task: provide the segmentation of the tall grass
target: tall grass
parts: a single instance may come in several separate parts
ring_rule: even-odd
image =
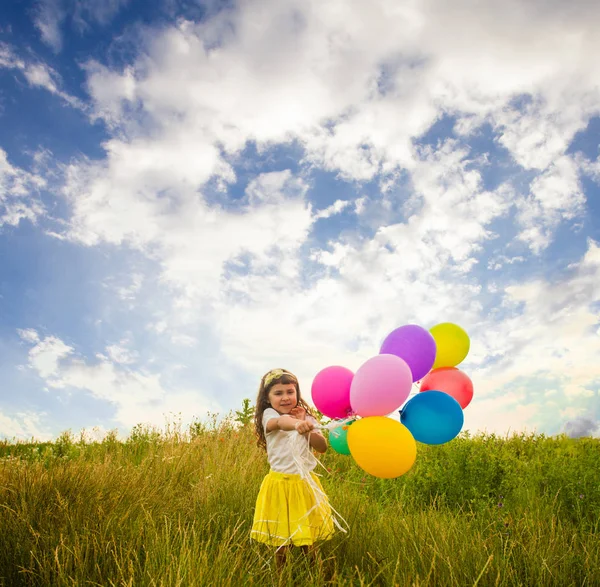
[[[330,451],[320,459],[327,470],[321,479],[334,506],[350,525],[350,531],[322,545],[315,561],[296,552],[281,574],[276,573],[272,551],[248,540],[256,495],[267,468],[265,454],[255,447],[251,429],[214,420],[206,426],[197,422],[183,433],[176,426],[164,431],[138,426],[122,443],[111,433],[101,442],[88,442],[65,433],[54,443],[0,443],[0,586],[63,585],[141,586],[330,584],[335,585],[548,585],[565,586],[600,585],[600,442],[596,439],[571,440],[564,437],[464,435],[440,447],[419,446],[417,462],[411,472],[396,480],[378,480],[363,473],[349,458]]]

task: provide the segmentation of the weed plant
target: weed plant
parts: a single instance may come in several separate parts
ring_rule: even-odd
[[[281,573],[276,572],[272,550],[248,540],[257,491],[268,468],[265,453],[256,447],[250,425],[212,416],[207,422],[196,421],[186,430],[175,424],[163,430],[139,425],[122,441],[113,431],[97,442],[65,432],[54,443],[0,441],[0,586],[92,586],[297,585],[526,586],[600,586],[600,440],[591,438],[575,439],[537,435],[463,435],[442,446],[419,445],[416,464],[410,472],[395,480],[376,479],[362,472],[351,458],[330,450],[321,457],[322,482],[334,507],[348,523],[349,531],[320,546],[316,561],[296,552]]]

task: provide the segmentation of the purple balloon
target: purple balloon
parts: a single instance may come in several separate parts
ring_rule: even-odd
[[[431,369],[435,361],[436,353],[436,345],[435,340],[429,331],[417,325],[406,325],[396,329],[389,334],[384,341],[380,350],[380,354],[390,354],[395,355],[403,359],[408,365],[412,373],[413,381],[417,381],[424,377]]]

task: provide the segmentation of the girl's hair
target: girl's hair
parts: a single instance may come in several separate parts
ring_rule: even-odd
[[[268,397],[269,392],[273,386],[279,383],[286,384],[294,384],[296,388],[297,401],[296,405],[304,408],[309,415],[314,416],[310,408],[301,397],[300,389],[298,381],[295,375],[284,369],[276,369],[268,372],[261,378],[254,415],[255,431],[258,446],[266,450],[266,440],[264,428],[262,422],[263,413],[270,405]]]

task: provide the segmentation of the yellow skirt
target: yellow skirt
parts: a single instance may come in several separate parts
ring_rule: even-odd
[[[334,527],[331,509],[327,497],[318,506],[312,487],[297,474],[287,474],[270,471],[263,480],[257,499],[252,529],[250,533],[251,538],[271,546],[295,545],[300,546],[311,545],[317,541],[330,539],[334,533]],[[317,476],[311,472],[312,478],[322,492],[323,489]]]

